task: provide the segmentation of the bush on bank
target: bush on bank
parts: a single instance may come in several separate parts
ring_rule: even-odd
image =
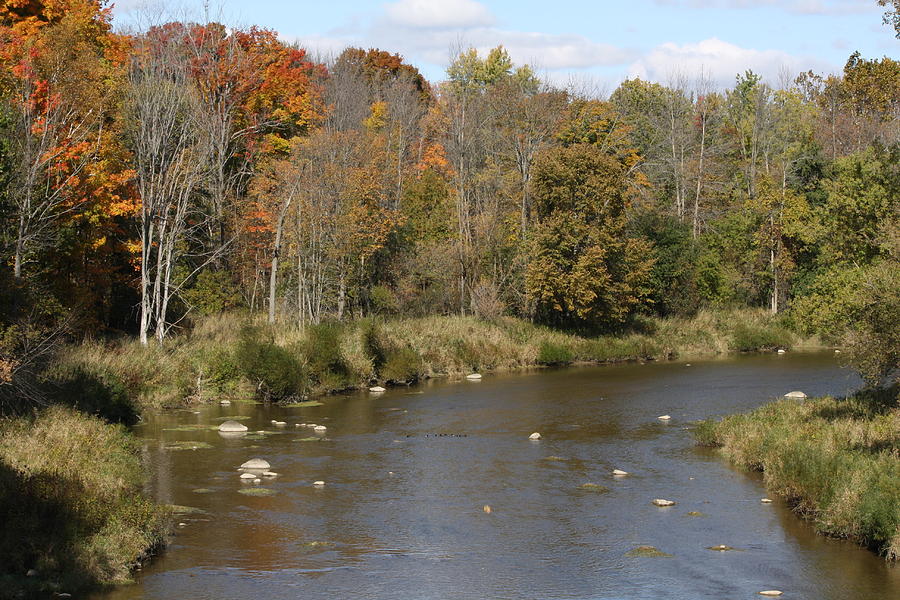
[[[132,568],[163,542],[167,527],[167,513],[140,493],[144,475],[135,441],[122,426],[111,425],[67,407],[55,406],[33,417],[0,420],[0,513],[5,516],[0,532],[0,583],[3,593],[18,590],[32,593],[75,590],[96,585],[127,582]]]
[[[786,399],[768,404],[748,414],[730,416],[719,422],[706,420],[694,431],[701,444],[720,447],[723,454],[734,464],[752,470],[762,471],[767,486],[771,492],[787,499],[798,513],[812,521],[821,533],[855,540],[876,550],[892,561],[900,558],[900,394],[900,388],[896,386],[887,389],[863,391],[846,398],[822,398],[800,402]]]

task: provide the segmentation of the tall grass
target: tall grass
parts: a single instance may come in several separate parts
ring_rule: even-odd
[[[630,333],[587,338],[507,317],[487,321],[465,316],[437,316],[328,323],[312,326],[270,325],[235,314],[220,315],[199,321],[192,332],[171,338],[165,346],[144,348],[132,341],[109,345],[91,343],[69,349],[57,368],[62,373],[88,373],[95,380],[121,386],[141,409],[171,406],[191,400],[213,399],[224,396],[254,396],[266,400],[283,400],[377,383],[408,383],[424,377],[467,374],[474,371],[511,370],[534,366],[704,357],[732,352],[791,347],[794,335],[764,311],[740,310],[736,311],[702,311],[692,319],[644,319]]]
[[[706,421],[695,430],[700,443],[720,447],[723,454],[736,465],[763,472],[766,485],[772,493],[785,497],[799,513],[813,521],[819,531],[829,535],[853,539],[873,548],[891,560],[900,559],[900,396],[900,387],[885,390],[865,391],[843,399],[823,398],[801,402],[783,400],[766,405],[749,414],[730,416],[720,422]]]
[[[128,580],[131,568],[163,541],[166,530],[167,514],[141,494],[143,471],[135,441],[122,426],[115,426],[68,408],[57,406],[48,409],[35,418],[0,421],[0,514],[5,515],[0,535],[0,594],[17,589],[31,592],[72,591],[97,584],[120,583]],[[30,569],[37,570],[37,576],[25,577]]]

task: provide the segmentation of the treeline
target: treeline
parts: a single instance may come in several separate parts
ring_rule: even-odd
[[[60,336],[113,330],[137,333],[144,344],[163,340],[197,316],[238,309],[267,314],[269,320],[305,324],[372,315],[469,314],[488,319],[507,314],[584,332],[618,331],[643,314],[689,316],[702,307],[764,307],[787,314],[799,328],[837,339],[849,332],[873,381],[897,366],[898,269],[898,197],[900,186],[900,62],[851,55],[841,75],[802,74],[773,87],[749,70],[724,92],[705,80],[625,81],[606,99],[554,87],[525,66],[515,66],[501,46],[484,56],[470,49],[455,57],[443,82],[431,82],[390,50],[348,48],[334,59],[320,60],[262,28],[236,29],[216,23],[162,22],[130,35],[113,32],[106,3],[87,0],[0,3],[0,389],[19,381]]]

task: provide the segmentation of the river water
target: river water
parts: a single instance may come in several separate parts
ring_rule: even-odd
[[[139,574],[136,583],[95,597],[99,599],[545,599],[754,599],[760,590],[782,589],[785,599],[840,600],[900,598],[900,570],[852,543],[819,537],[781,502],[761,503],[767,492],[759,477],[732,468],[712,450],[696,447],[688,428],[690,421],[748,410],[796,388],[812,395],[845,393],[860,384],[830,353],[745,356],[713,361],[576,368],[484,377],[480,382],[435,382],[412,388],[393,389],[379,396],[362,393],[325,399],[322,406],[295,408],[244,404],[154,415],[137,429],[155,473],[149,489],[160,501],[203,509],[181,517],[170,547]],[[276,493],[266,497],[245,496],[236,467],[252,457],[264,457],[281,476],[258,485]],[[227,440],[207,427],[229,416],[243,416],[250,429],[283,433]],[[179,441],[206,441],[212,448],[169,451],[164,445]],[[650,544],[671,557],[628,557],[628,551]],[[314,442],[312,430],[295,423],[325,424],[328,431]],[[675,500],[677,505],[661,509],[650,503],[655,497]],[[736,548],[719,553],[706,549],[720,543]],[[623,469],[631,475],[614,479],[612,469]],[[544,436],[538,442],[527,439],[535,430]],[[271,420],[287,421],[287,428],[276,428]],[[607,489],[582,488],[587,482]],[[667,424],[656,417],[672,415]]]

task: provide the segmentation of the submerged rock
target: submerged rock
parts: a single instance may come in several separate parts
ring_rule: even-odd
[[[765,504],[769,504],[773,502],[774,501],[768,498],[762,498],[760,501]]]
[[[483,506],[483,512],[487,514],[491,514],[492,512],[492,508],[491,506],[486,504],[486,505]]]
[[[482,379],[482,375],[478,373],[471,373],[466,376],[467,381],[468,380],[478,380]]]
[[[671,420],[671,416],[669,415],[663,415],[658,417],[658,420],[664,421],[668,421]]]
[[[653,546],[643,545],[637,547],[626,553],[626,557],[671,557],[672,555],[661,551]]]
[[[601,493],[609,491],[608,489],[601,485],[594,483],[585,483],[580,486],[582,490],[597,492]]]
[[[231,420],[222,423],[218,428],[219,431],[229,433],[244,432],[248,431],[248,427],[237,421]]]
[[[529,439],[532,440],[540,440],[542,436],[541,435],[541,434],[537,432],[533,432],[535,433],[530,434]]]
[[[327,429],[327,427],[323,425],[317,425],[312,429],[317,432],[325,432]]]
[[[629,475],[629,473],[623,470],[618,469],[614,469],[612,472],[613,475],[619,477]]]
[[[276,492],[273,490],[266,488],[246,488],[238,490],[239,493],[250,496],[267,496],[274,495]]]
[[[220,400],[219,403],[222,406],[229,406],[231,405],[231,401],[226,399],[222,399],[224,400]]]
[[[369,388],[369,392],[374,393],[382,393],[386,391],[386,388],[385,388],[381,386],[374,386]]]
[[[775,597],[783,595],[783,592],[779,590],[765,590],[759,592],[759,595],[770,597]]]
[[[687,513],[687,516],[694,517],[702,517],[706,516],[705,514],[699,511],[691,511]]]
[[[323,487],[325,486],[325,482],[320,480],[313,482],[313,486],[318,487]]]
[[[253,480],[257,478],[257,475],[256,475],[252,473],[243,473],[239,476],[241,480]]]
[[[277,427],[284,427],[288,424],[286,422],[282,421],[274,421],[273,424],[274,425]]]
[[[271,466],[268,462],[262,459],[258,458],[254,458],[247,461],[240,466],[241,469],[253,469],[264,470],[268,471]]]
[[[785,398],[792,399],[805,399],[809,396],[801,391],[793,391],[784,395]]]
[[[655,499],[651,502],[656,506],[661,507],[667,507],[675,505],[677,502],[665,499]]]
[[[729,546],[725,545],[715,545],[717,546],[713,546],[706,548],[709,550],[722,552],[731,551],[735,550],[735,549]]]

